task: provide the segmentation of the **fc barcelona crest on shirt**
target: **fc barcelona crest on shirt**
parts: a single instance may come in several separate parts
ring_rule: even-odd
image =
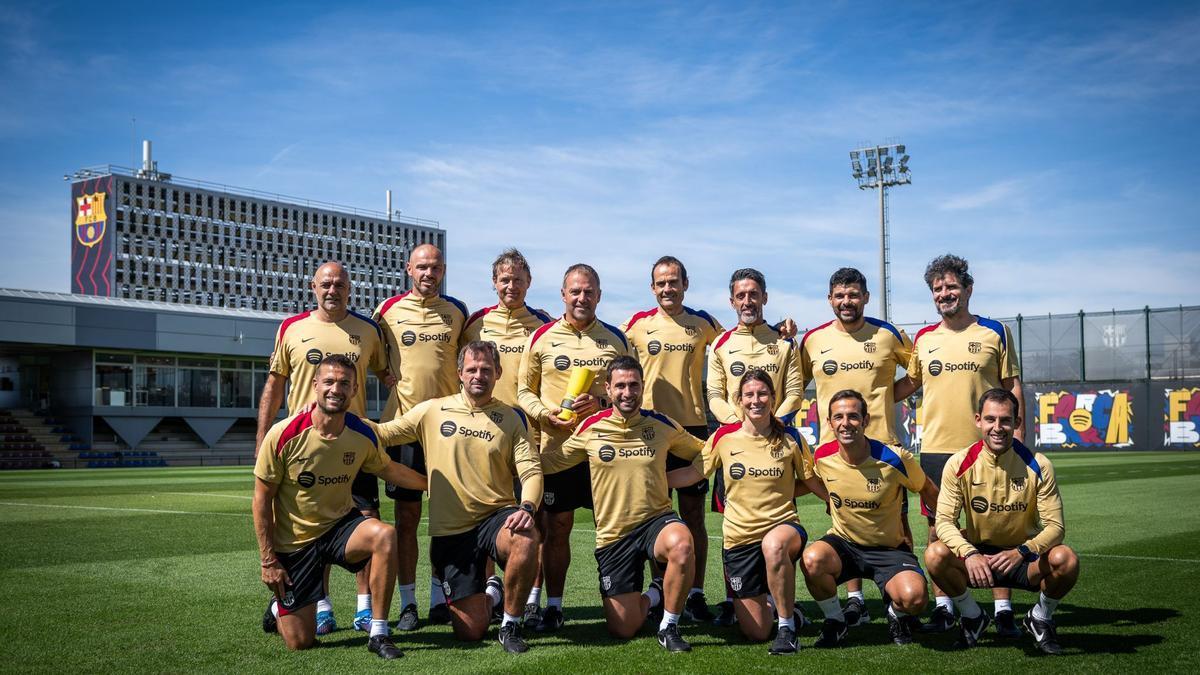
[[[655,437],[655,433],[654,429],[650,427],[645,427],[641,434],[642,438],[646,441],[650,441]]]
[[[99,243],[103,238],[106,228],[105,192],[86,194],[76,198],[75,234],[79,243],[89,248]]]
[[[1023,491],[1026,486],[1026,477],[1022,476],[1018,476],[1011,479],[1011,486],[1013,491]]]
[[[694,326],[685,326],[684,330],[688,337],[696,337],[699,333],[698,329]]]
[[[351,345],[358,346],[361,344],[361,339],[359,335],[348,335],[348,338]]]
[[[609,344],[608,340],[604,338],[596,339],[596,342],[597,347],[603,349],[608,348]]]
[[[864,353],[876,353],[877,349],[877,344],[873,341],[867,341],[863,343]]]
[[[882,487],[882,481],[878,478],[868,478],[866,487],[868,492],[877,493],[881,491]]]
[[[981,352],[982,347],[981,343],[976,341],[972,341],[968,343],[968,351],[973,354],[977,354]]]
[[[488,417],[496,424],[498,425],[502,424],[504,418],[501,412],[493,411],[488,413]]]
[[[777,344],[772,343],[772,344],[767,345],[766,350],[769,355],[774,356],[778,355],[779,351],[779,348]]]
[[[356,452],[345,452],[343,455],[343,463],[348,466],[353,465],[356,456]]]
[[[777,445],[771,449],[770,456],[774,459],[778,460],[782,459],[786,456],[788,452],[788,448],[784,445]]]

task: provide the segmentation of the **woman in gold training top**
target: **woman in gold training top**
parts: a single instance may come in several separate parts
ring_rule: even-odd
[[[793,610],[795,594],[795,567],[808,538],[795,510],[794,498],[810,491],[827,500],[827,491],[813,472],[812,454],[800,434],[775,417],[776,395],[770,376],[760,369],[751,369],[741,377],[738,400],[744,420],[721,426],[707,441],[703,450],[692,465],[668,473],[670,485],[690,485],[720,469],[727,486],[723,528],[723,559],[726,578],[735,595],[734,606],[740,628],[748,640],[766,641],[777,621],[778,632],[769,653],[790,654],[797,650]],[[774,611],[768,602],[768,592],[774,600]]]

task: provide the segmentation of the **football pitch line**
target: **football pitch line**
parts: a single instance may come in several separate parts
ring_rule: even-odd
[[[228,516],[243,518],[249,517],[250,514],[222,512],[204,512],[158,509],[151,509],[128,507],[113,507],[35,503],[7,502],[0,502],[0,506],[10,506],[36,508],[51,508],[127,512],[180,515]]]

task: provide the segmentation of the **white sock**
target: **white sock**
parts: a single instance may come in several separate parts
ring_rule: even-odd
[[[849,591],[847,595],[847,599],[853,598],[857,598],[861,601],[865,602],[864,592],[860,590],[858,591]]]
[[[1039,600],[1032,609],[1031,613],[1036,620],[1048,622],[1052,620],[1052,615],[1062,599],[1049,598],[1044,592],[1039,594]]]
[[[400,596],[400,600],[401,610],[407,606],[416,604],[415,595],[415,583],[411,583],[407,584],[398,584],[397,588]]]
[[[369,633],[369,637],[373,637],[381,635],[385,636],[388,635],[388,623],[387,619],[372,619]]]
[[[817,600],[817,603],[825,618],[845,622],[843,611],[837,594],[824,600]]]
[[[968,590],[963,592],[960,596],[952,598],[953,603],[958,609],[962,617],[968,619],[974,619],[981,615],[982,611],[981,609]]]
[[[944,607],[952,614],[954,614],[954,602],[947,596],[936,596],[935,599],[937,607]]]
[[[1002,611],[1013,611],[1011,599],[996,599],[994,602],[995,612],[998,613]]]
[[[908,616],[907,614],[894,608],[894,605],[889,603],[887,611],[888,611],[889,616],[897,620]]]
[[[492,602],[493,608],[501,602],[502,593],[500,588],[490,584],[485,587],[485,593]]]
[[[649,587],[642,595],[649,599],[649,606],[652,608],[658,606],[662,601],[662,596],[658,589],[654,587]]]
[[[669,625],[674,624],[678,624],[680,616],[681,614],[664,611],[663,617],[659,625],[659,629],[660,631],[664,629]]]
[[[794,616],[782,617],[778,618],[778,623],[780,629],[786,627],[794,631]]]
[[[540,605],[541,593],[542,588],[535,586],[531,588],[526,604]]]
[[[277,600],[272,600],[270,607],[272,614],[275,618],[279,618],[279,604]]]
[[[703,594],[703,588],[697,587],[692,587],[689,592],[689,597],[698,594]]]
[[[561,610],[562,606],[562,597],[561,596],[557,597],[547,597],[547,608],[555,607]]]
[[[372,610],[371,595],[369,594],[357,594],[357,611],[360,612],[364,610]]]
[[[327,596],[317,601],[317,612],[333,612],[333,607],[331,601],[328,596]]]
[[[430,607],[446,603],[445,595],[443,591],[442,580],[441,580],[431,576],[430,597]]]
[[[522,617],[508,614],[506,611],[503,615],[502,626],[510,624],[519,624]]]

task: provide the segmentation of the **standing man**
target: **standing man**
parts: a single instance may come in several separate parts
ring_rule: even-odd
[[[965,260],[950,253],[933,259],[927,266],[924,277],[942,322],[921,329],[917,334],[907,373],[912,389],[922,388],[920,461],[923,469],[936,484],[941,482],[944,466],[951,455],[980,440],[980,429],[974,424],[975,404],[986,391],[999,387],[1011,392],[1018,402],[1017,418],[1024,419],[1023,398],[1019,364],[1009,329],[1003,323],[972,314],[968,306],[974,285]],[[1019,637],[1008,588],[994,588],[996,631],[1003,637]],[[955,627],[954,605],[951,600],[935,586],[937,605],[924,630],[944,632]],[[929,541],[937,539],[933,512],[923,512],[930,521]],[[1017,440],[1024,441],[1024,427],[1018,427],[1014,433]]]
[[[1042,454],[1032,452],[1013,436],[1023,421],[1017,415],[1019,401],[1006,389],[991,389],[982,396],[975,419],[984,439],[953,455],[946,464],[937,507],[936,529],[940,538],[926,549],[925,560],[935,581],[951,595],[962,616],[959,648],[973,647],[990,622],[969,593],[969,588],[1018,588],[1040,593],[1038,602],[1025,617],[1024,626],[1033,635],[1040,650],[1049,654],[1062,654],[1051,613],[1075,584],[1079,573],[1078,558],[1074,551],[1062,543],[1065,532],[1062,503],[1051,462]],[[966,513],[966,530],[959,530],[959,513]]]
[[[458,299],[439,293],[446,269],[442,252],[433,244],[422,244],[414,249],[405,268],[412,282],[412,290],[384,301],[375,311],[374,317],[384,331],[395,370],[400,373],[400,378],[390,395],[381,421],[389,421],[410,410],[420,402],[453,394],[458,390],[456,361],[467,313],[465,306]],[[417,530],[421,517],[421,492],[389,484],[384,491],[394,502],[396,526],[400,545],[400,559],[398,577],[401,611],[397,626],[399,630],[415,630],[418,624],[415,590],[417,551]],[[420,443],[388,447],[389,457],[421,473],[425,473],[425,453]],[[447,623],[450,619],[440,579],[435,577],[430,580],[430,623]]]
[[[561,293],[565,308],[563,317],[540,328],[531,335],[522,360],[518,383],[518,396],[521,406],[541,430],[540,450],[542,454],[558,452],[578,423],[608,405],[603,378],[596,377],[588,390],[573,400],[573,414],[563,421],[559,416],[573,368],[586,368],[602,374],[614,358],[631,354],[626,337],[618,328],[597,319],[595,312],[602,295],[598,273],[589,265],[580,263],[571,266],[564,275]],[[543,497],[542,526],[545,534],[542,557],[548,605],[538,625],[540,632],[554,632],[563,625],[562,598],[571,553],[569,540],[576,508],[592,508],[591,483],[587,464],[581,464],[546,479]]]
[[[399,418],[379,426],[379,435],[388,446],[419,441],[427,451],[426,461],[430,479],[429,504],[430,560],[436,577],[443,579],[455,636],[466,641],[482,640],[494,607],[504,606],[499,641],[509,653],[522,653],[529,649],[521,634],[521,611],[536,572],[538,540],[533,518],[541,498],[543,482],[539,458],[530,444],[524,413],[492,397],[496,378],[502,374],[497,347],[489,342],[469,341],[459,354],[456,368],[463,389],[457,394],[420,403]],[[488,559],[496,560],[505,570],[504,580],[485,574]],[[521,499],[519,507],[514,491],[514,479],[520,479]]]
[[[319,361],[307,388],[313,391],[316,406],[272,425],[258,449],[254,474],[253,521],[261,558],[262,580],[274,595],[263,618],[264,632],[279,632],[290,650],[311,648],[317,632],[315,603],[323,596],[323,572],[331,562],[356,573],[370,562],[370,592],[374,600],[369,628],[368,650],[387,660],[402,656],[388,634],[387,619],[396,569],[396,538],[394,528],[376,518],[367,518],[356,509],[351,492],[351,479],[360,469],[413,489],[424,489],[426,478],[387,459],[373,426],[347,410],[358,389],[357,366],[343,354],[332,354]]]
[[[317,308],[284,320],[278,329],[270,364],[270,370],[260,399],[255,449],[259,448],[268,430],[275,421],[288,380],[292,385],[287,402],[287,415],[292,416],[314,401],[314,391],[310,384],[322,359],[331,354],[344,354],[356,367],[356,382],[361,382],[349,403],[349,411],[360,418],[366,418],[366,377],[369,368],[388,387],[396,382],[389,368],[385,343],[380,327],[374,321],[347,309],[352,283],[344,266],[336,262],[325,262],[317,270],[310,282]],[[361,472],[355,476],[352,488],[355,506],[366,516],[379,518],[378,481],[373,474]],[[354,625],[355,630],[367,630],[371,615],[371,598],[368,581],[369,569],[364,568],[356,577],[358,590],[357,609]],[[317,635],[323,635],[337,629],[332,604],[326,593],[317,604]],[[328,568],[324,587],[328,590]]]
[[[859,391],[866,399],[870,422],[865,434],[898,450],[902,447],[895,430],[895,402],[911,393],[911,383],[903,378],[896,382],[897,370],[908,366],[912,351],[912,343],[904,332],[888,322],[865,316],[864,309],[870,297],[865,276],[855,268],[841,268],[830,277],[828,300],[836,318],[807,332],[801,340],[799,357],[804,386],[815,379],[818,410],[826,410],[834,393],[843,390]],[[848,599],[844,611],[846,624],[851,627],[870,622],[862,590],[861,579],[852,579],[847,582]],[[828,425],[821,425],[819,446],[836,440],[834,430]],[[905,517],[903,521],[907,540],[911,542],[911,533]]]

